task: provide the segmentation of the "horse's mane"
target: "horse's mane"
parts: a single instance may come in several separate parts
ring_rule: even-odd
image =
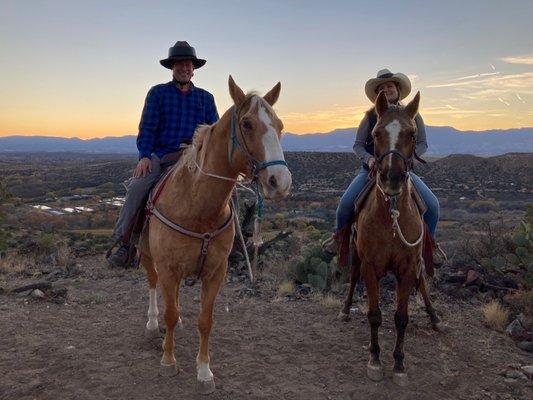
[[[204,144],[205,140],[213,125],[199,125],[196,129],[192,139],[192,144],[187,147],[183,152],[178,162],[176,163],[175,170],[178,170],[193,165],[196,160],[198,154],[201,150]]]
[[[174,167],[175,171],[179,170],[185,167],[193,166],[196,161],[198,155],[201,151],[204,144],[210,132],[213,128],[218,122],[218,121],[211,125],[199,125],[196,129],[192,139],[192,144],[187,147],[183,152],[179,160]],[[248,103],[252,97],[260,95],[255,91],[251,91],[246,94],[244,100],[241,105],[241,107]],[[267,106],[271,109],[270,105],[268,103],[264,102]]]

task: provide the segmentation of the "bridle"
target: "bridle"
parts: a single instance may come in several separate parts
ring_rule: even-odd
[[[252,180],[256,180],[260,171],[272,165],[281,165],[288,166],[285,160],[259,161],[250,152],[244,136],[241,129],[238,129],[242,142],[237,133],[237,121],[238,115],[241,110],[234,106],[232,106],[231,133],[230,146],[228,149],[228,160],[233,169],[233,160],[236,149],[239,149],[247,158],[251,170]]]
[[[385,201],[389,203],[389,210],[392,221],[393,237],[397,234],[402,242],[409,247],[414,247],[421,243],[424,235],[424,229],[423,220],[421,217],[420,235],[416,241],[411,243],[407,241],[402,232],[398,221],[400,214],[397,205],[398,195],[393,195],[393,196],[386,194],[381,186],[380,175],[382,173],[381,164],[384,158],[388,155],[396,156],[401,158],[404,164],[403,179],[405,184],[409,178],[409,173],[413,168],[413,158],[424,164],[427,162],[419,157],[416,152],[416,139],[414,135],[411,144],[411,154],[408,158],[399,151],[395,149],[387,151],[378,157],[375,156],[376,161],[375,165],[377,169],[376,178],[376,185],[384,197]]]

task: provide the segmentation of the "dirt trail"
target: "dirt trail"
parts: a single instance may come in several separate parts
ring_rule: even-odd
[[[69,287],[67,304],[62,305],[9,295],[0,295],[0,399],[192,399],[197,398],[230,399],[533,399],[532,383],[525,378],[509,379],[500,375],[508,366],[532,364],[532,359],[503,335],[487,329],[482,325],[478,307],[468,304],[446,304],[444,298],[435,300],[435,305],[451,329],[446,334],[432,331],[422,308],[415,303],[412,309],[405,350],[410,383],[406,389],[392,384],[391,374],[394,337],[393,312],[390,305],[383,308],[384,324],[379,332],[386,375],[383,382],[373,384],[365,376],[369,330],[365,315],[358,311],[348,324],[335,320],[337,311],[309,301],[276,301],[262,297],[242,297],[242,285],[229,284],[216,305],[215,325],[211,343],[211,364],[218,390],[206,398],[195,393],[195,360],[198,344],[195,320],[198,307],[198,287],[181,287],[184,328],[177,333],[176,357],[182,371],[177,377],[167,378],[158,376],[161,339],[146,339],[143,333],[148,302],[147,287],[140,271],[106,271],[97,260],[89,258],[80,261],[85,272],[81,277],[55,282]],[[230,308],[226,313],[226,298]]]

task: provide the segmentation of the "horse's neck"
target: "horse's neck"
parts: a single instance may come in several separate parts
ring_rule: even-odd
[[[397,202],[397,208],[400,213],[406,215],[412,212],[417,210],[416,205],[412,196],[412,182],[409,180],[405,185],[404,190],[398,195]],[[380,190],[376,184],[374,188],[374,195],[375,201],[371,203],[373,203],[375,211],[381,213],[385,214],[390,214],[390,200],[386,201],[384,194]]]
[[[189,169],[188,164],[184,164],[173,172],[169,182],[162,194],[158,205],[165,214],[179,224],[181,220],[196,221],[201,225],[206,222],[216,224],[226,217],[228,202],[235,184],[234,182],[205,175],[196,167]],[[229,164],[228,155],[228,145],[230,129],[228,118],[223,118],[211,128],[211,132],[207,132],[200,149],[196,155],[196,162],[204,172],[226,177],[233,179],[237,178],[237,174]]]

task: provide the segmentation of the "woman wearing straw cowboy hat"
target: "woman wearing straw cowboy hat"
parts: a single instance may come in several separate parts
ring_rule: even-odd
[[[369,172],[375,164],[373,143],[371,133],[377,121],[377,116],[373,107],[365,113],[365,115],[358,126],[355,143],[353,149],[357,156],[362,159],[362,166],[357,175],[346,190],[341,199],[336,212],[336,231],[331,238],[324,242],[323,247],[326,252],[336,254],[338,250],[340,237],[347,228],[354,214],[354,203],[357,197],[367,183]],[[401,100],[407,97],[411,90],[411,83],[408,77],[401,73],[393,73],[386,69],[378,71],[377,77],[367,81],[365,85],[365,92],[370,101],[374,103],[380,91],[384,92],[389,103],[399,105]],[[428,226],[431,234],[434,239],[439,215],[439,203],[437,198],[418,176],[411,171],[410,176],[415,187],[427,205],[427,210],[424,215],[424,219]],[[420,157],[427,149],[425,126],[421,117],[418,113],[415,119],[417,127],[416,152]]]
[[[137,146],[139,153],[139,160],[128,186],[125,200],[114,229],[114,236],[120,244],[116,252],[108,255],[107,259],[110,265],[116,267],[126,267],[133,257],[130,251],[130,237],[137,212],[145,203],[147,195],[162,173],[172,164],[176,162],[182,145],[191,139],[198,125],[215,123],[219,119],[213,95],[207,91],[195,86],[191,81],[195,70],[203,66],[207,60],[198,58],[194,49],[185,41],[178,41],[175,45],[169,48],[168,57],[159,61],[162,66],[172,71],[172,81],[152,87],[148,92],[141,118],[137,140]]]

